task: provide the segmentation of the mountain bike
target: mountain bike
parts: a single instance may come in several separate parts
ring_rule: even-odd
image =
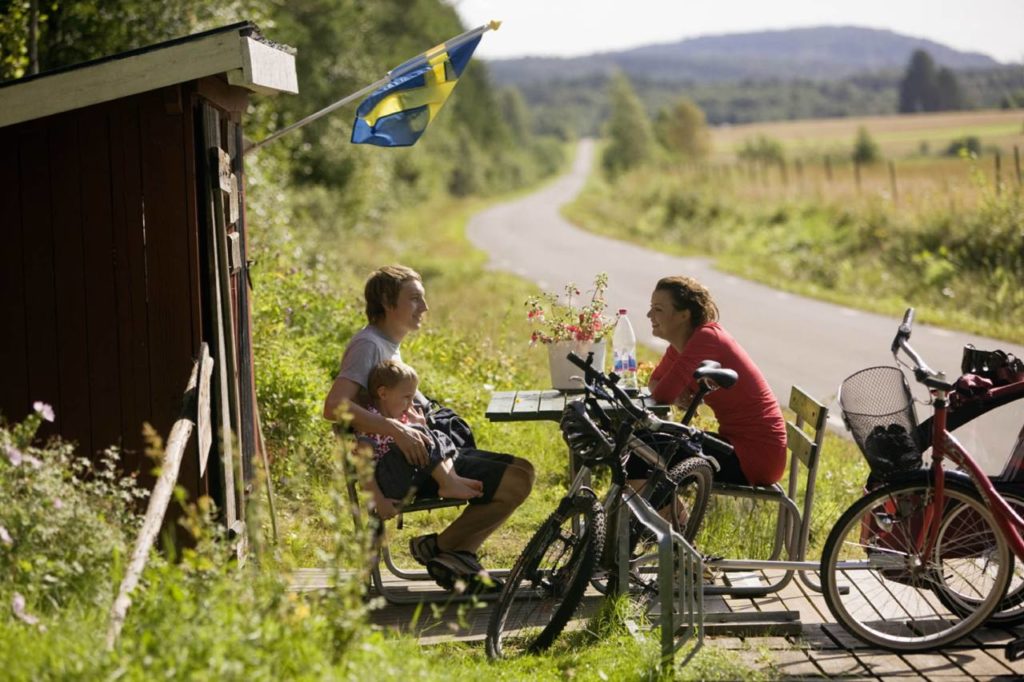
[[[665,421],[635,403],[619,385],[616,374],[606,375],[592,367],[592,354],[586,362],[571,352],[568,358],[583,371],[584,392],[581,398],[566,405],[559,427],[579,470],[555,511],[541,524],[511,569],[490,618],[485,645],[489,657],[540,652],[551,645],[578,608],[588,584],[594,579],[608,593],[634,588],[642,592],[652,589],[637,565],[639,557],[630,558],[631,551],[641,540],[643,527],[651,528],[651,520],[662,509],[675,537],[692,540],[704,516],[712,485],[714,466],[702,453],[703,431],[685,424]],[[735,372],[707,362],[694,373],[701,387],[694,404],[715,388],[730,388],[738,378]],[[628,482],[627,465],[634,457],[650,468],[650,475],[641,491],[634,490]],[[589,484],[593,471],[607,469],[612,479],[602,500]],[[629,511],[629,530],[608,527],[627,515],[618,513],[625,504]],[[670,590],[686,587],[670,584]]]
[[[942,374],[930,368],[910,344],[914,309],[908,309],[890,348],[898,364],[911,368],[914,378],[928,388],[931,398],[931,465],[921,469],[922,442],[916,436],[912,399],[905,377],[897,367],[883,367],[860,371],[846,380],[839,396],[845,418],[873,471],[882,472],[884,483],[868,492],[841,515],[827,538],[821,562],[822,587],[829,609],[841,625],[862,641],[898,652],[920,651],[945,646],[969,634],[997,611],[1013,608],[1023,592],[1019,587],[1007,593],[1014,571],[1014,554],[1024,562],[1024,520],[1000,494],[969,453],[948,430],[948,400],[955,387]],[[1024,656],[1023,639],[1009,643],[1006,653],[1011,660]]]

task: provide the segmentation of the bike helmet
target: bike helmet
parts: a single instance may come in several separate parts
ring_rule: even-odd
[[[560,422],[560,426],[563,438],[574,455],[582,463],[589,466],[606,459],[612,454],[614,443],[595,423],[586,410],[585,404],[581,399],[565,405]]]

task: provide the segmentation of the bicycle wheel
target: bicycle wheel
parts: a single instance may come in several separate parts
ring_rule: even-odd
[[[1015,560],[1011,554],[1013,565],[1006,594],[986,621],[987,624],[1007,627],[1024,623],[1024,564]],[[977,608],[977,600],[970,590],[961,590],[958,585],[954,584],[936,590],[936,594],[947,608],[959,610],[962,614],[969,612]],[[952,532],[946,534],[955,536],[960,535],[959,531],[965,524],[965,517],[968,513],[966,507],[960,507],[945,516],[943,522],[952,527]],[[1017,493],[1004,491],[1000,494],[1018,514],[1024,514],[1024,498]],[[984,557],[984,552],[978,552],[979,559]]]
[[[713,468],[708,461],[700,457],[691,457],[677,464],[669,471],[668,478],[675,483],[675,495],[671,498],[672,507],[669,518],[673,525],[673,529],[692,545],[703,522],[710,498],[713,479]]]
[[[947,479],[945,511],[962,519],[960,524],[941,523],[932,551],[926,557],[916,548],[935,492],[928,472],[921,476],[885,485],[867,494],[844,513],[829,534],[822,557],[821,572],[825,600],[834,616],[850,633],[868,643],[899,652],[923,651],[955,642],[985,621],[1001,600],[1009,580],[1012,563],[1010,552],[990,513],[972,487]],[[959,599],[962,608],[950,609],[936,596],[939,591],[952,598],[956,590],[974,600]]]
[[[534,653],[547,649],[561,632],[579,605],[589,580],[604,549],[605,537],[604,511],[593,492],[584,489],[574,496],[563,498],[558,508],[537,530],[512,568],[490,618],[486,639],[486,652],[494,660],[510,654]]]

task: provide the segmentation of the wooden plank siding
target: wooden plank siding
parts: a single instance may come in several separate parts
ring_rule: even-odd
[[[80,453],[93,459],[107,446],[121,446],[123,470],[139,473],[144,487],[153,482],[142,429],[148,422],[165,438],[180,410],[185,379],[201,343],[212,336],[217,313],[203,266],[210,230],[199,199],[199,164],[205,164],[203,141],[197,137],[197,110],[215,98],[224,123],[220,143],[232,152],[232,170],[243,187],[239,122],[248,98],[215,78],[209,82],[184,83],[0,129],[0,237],[2,241],[0,362],[7,369],[0,385],[0,415],[11,421],[23,420],[38,399],[54,406],[57,422],[42,429],[41,436],[59,435],[78,444]],[[243,415],[239,436],[247,482],[252,480],[258,436],[247,283],[244,267],[231,277],[223,299],[239,349],[223,365],[236,368],[228,389],[239,398]],[[188,444],[179,480],[193,495],[218,494],[200,468],[196,444]],[[224,228],[240,232],[243,264],[245,258],[244,207],[238,207],[239,221]]]
[[[37,399],[54,405],[57,421],[40,435],[57,433],[78,444],[81,453],[91,457],[112,444],[125,449],[124,469],[148,474],[151,465],[145,458],[141,424],[148,421],[165,437],[180,407],[183,384],[201,338],[195,225],[193,128],[190,112],[168,110],[166,92],[159,91],[0,129],[2,195],[0,229],[4,250],[2,313],[7,327],[0,343],[0,358],[8,369],[0,394],[0,411],[9,420],[21,420]],[[192,491],[198,490],[198,468],[193,455],[183,483]]]
[[[22,230],[22,215],[19,176],[19,150],[16,137],[10,129],[0,128],[0,227],[0,238],[3,242],[3,250],[7,255],[3,258],[0,273],[0,321],[4,328],[0,336],[0,367],[4,367],[4,380],[0,382],[0,413],[9,418],[22,413],[29,408],[31,401],[29,386],[27,355],[27,327],[25,321],[25,307],[24,252]]]

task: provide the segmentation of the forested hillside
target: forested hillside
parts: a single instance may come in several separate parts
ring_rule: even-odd
[[[899,111],[899,88],[905,67],[915,50],[925,50],[939,66],[955,72],[967,108],[1024,107],[1024,66],[1001,65],[985,55],[960,52],[931,41],[878,30],[849,27],[826,27],[704,37],[673,43],[572,58],[532,58],[497,60],[488,63],[497,82],[520,87],[542,130],[588,135],[598,134],[608,114],[607,87],[610,75],[620,71],[628,76],[648,111],[653,114],[684,95],[703,108],[710,124],[735,124],[762,121],[889,114]]]

